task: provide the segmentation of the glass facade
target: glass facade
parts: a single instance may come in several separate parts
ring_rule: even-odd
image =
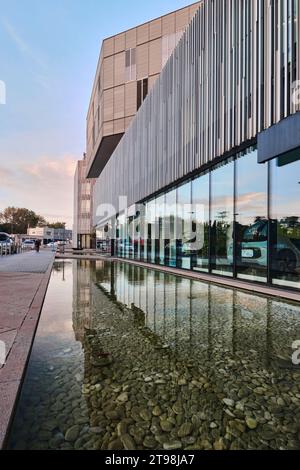
[[[211,228],[210,232],[211,244],[211,265],[212,273],[222,275],[233,276],[233,244],[234,196],[234,162],[230,161],[216,168],[211,174]]]
[[[116,253],[119,257],[139,260],[150,263],[224,276],[255,282],[261,282],[291,288],[300,289],[300,150],[272,160],[265,164],[257,164],[257,151],[254,146],[199,175],[142,204],[138,204],[133,214],[127,213],[117,216],[116,231]],[[104,231],[101,236],[106,240],[106,235]]]
[[[271,162],[271,191],[272,195],[271,202],[271,219],[270,234],[272,250],[271,253],[271,272],[273,283],[279,285],[283,286],[300,288],[300,150],[280,157],[275,159]]]
[[[191,254],[193,247],[192,240],[193,236],[191,228],[192,218],[191,193],[191,182],[188,182],[178,187],[177,192],[177,232],[178,230],[177,239],[177,267],[187,269],[191,269]]]
[[[193,253],[192,260],[192,266],[193,270],[205,272],[209,272],[209,263],[210,251],[209,247],[210,239],[210,230],[209,232],[210,224],[210,174],[206,173],[197,178],[192,181],[192,195],[193,217],[193,229],[195,230],[197,239],[197,244]]]
[[[172,267],[176,267],[176,223],[177,201],[177,193],[176,188],[165,195],[165,216],[166,230],[165,237],[166,235],[165,244],[165,265]]]

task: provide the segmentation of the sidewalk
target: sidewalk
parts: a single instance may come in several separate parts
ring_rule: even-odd
[[[3,445],[24,373],[39,319],[51,272],[55,254],[49,251],[42,251],[38,253],[32,251],[22,254],[4,257],[0,257],[0,347],[4,345],[6,360],[5,366],[0,363],[0,450]]]

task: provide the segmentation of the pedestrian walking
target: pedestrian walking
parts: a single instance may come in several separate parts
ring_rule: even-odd
[[[38,254],[39,253],[41,244],[41,241],[39,240],[35,240],[35,250]]]

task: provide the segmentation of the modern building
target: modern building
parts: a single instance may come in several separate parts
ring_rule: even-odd
[[[77,170],[74,180],[75,189],[74,224],[74,246],[88,248],[93,248],[93,221],[92,214],[89,222],[87,213],[91,212],[86,201],[92,201],[92,187],[95,180],[100,174],[159,75],[166,62],[174,49],[199,6],[198,2],[191,5],[118,34],[104,40],[102,45],[87,116],[87,144],[86,153],[83,160],[78,163]]]
[[[73,248],[82,248],[89,249],[93,248],[93,210],[92,191],[95,181],[95,180],[86,178],[87,168],[87,161],[85,153],[83,159],[77,162],[77,164],[74,179],[74,214],[73,237]]]
[[[48,227],[36,227],[34,228],[28,228],[27,233],[27,239],[40,239],[43,243],[47,243],[53,241],[72,241],[72,230],[61,228],[56,229]]]
[[[122,257],[210,274],[212,279],[218,277],[271,285],[286,289],[300,289],[300,107],[299,103],[300,57],[300,13],[299,2],[290,0],[237,2],[233,0],[204,0],[121,141],[97,179],[94,190],[94,221],[99,239],[110,236],[113,254]],[[111,214],[104,215],[103,204],[111,208]]]
[[[54,230],[53,228],[45,227],[37,227],[33,228],[28,228],[27,230],[27,234],[28,238],[31,238],[45,240],[49,240],[49,241],[53,240],[54,236]]]
[[[159,76],[161,71],[183,34],[199,6],[199,2],[191,5],[118,34],[103,41],[88,111],[87,120],[87,178],[94,178],[98,177],[130,124],[137,111]]]

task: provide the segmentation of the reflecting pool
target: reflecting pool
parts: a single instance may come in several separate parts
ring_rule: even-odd
[[[300,305],[171,275],[121,262],[79,260],[55,263],[50,284],[11,432],[8,447],[15,449],[168,449],[217,449],[300,449],[300,369],[291,360],[298,357],[292,344],[300,338]]]

